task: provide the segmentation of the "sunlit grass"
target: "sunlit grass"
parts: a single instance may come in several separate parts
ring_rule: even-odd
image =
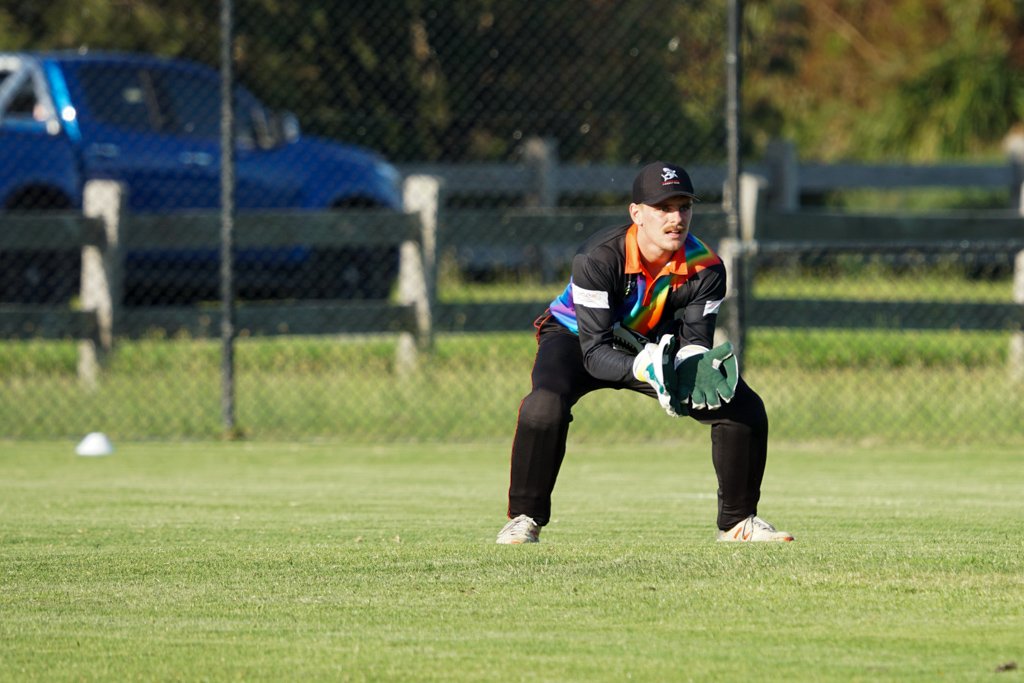
[[[362,441],[509,441],[520,399],[529,389],[529,373],[537,345],[528,324],[521,331],[483,334],[438,334],[432,351],[421,355],[418,370],[403,374],[396,363],[397,339],[387,335],[243,338],[236,343],[235,413],[240,430],[252,439],[308,439],[340,437]],[[767,401],[773,432],[792,439],[830,438],[847,442],[874,438],[913,443],[1020,442],[1024,440],[1022,383],[1016,379],[1009,352],[1008,331],[931,331],[753,328],[748,332],[742,371]],[[176,339],[119,340],[94,392],[77,381],[78,351],[75,341],[8,341],[0,344],[0,435],[21,438],[77,437],[94,430],[110,431],[120,438],[216,438],[224,432],[221,345],[216,339]],[[758,277],[758,296],[792,298],[936,299],[1009,300],[1008,281],[897,275],[881,281],[868,271],[849,273],[842,277],[794,278],[773,270]],[[664,430],[663,417],[639,396],[601,392],[584,398],[575,409],[574,435],[587,440],[630,441],[636,430]],[[539,300],[555,295],[559,285],[504,282],[459,288],[466,301]]]
[[[715,483],[706,440],[684,437],[611,448],[572,440],[555,495],[555,517],[536,546],[499,547],[493,541],[504,515],[508,455],[505,446],[296,444],[291,442],[150,444],[117,441],[114,456],[77,458],[67,442],[0,443],[0,661],[5,679],[21,681],[105,680],[550,681],[697,680],[719,681],[986,680],[1024,659],[1024,562],[1018,536],[1006,530],[1024,511],[1018,493],[1019,451],[972,447],[953,448],[773,446],[759,512],[796,536],[794,544],[730,547],[714,543]]]

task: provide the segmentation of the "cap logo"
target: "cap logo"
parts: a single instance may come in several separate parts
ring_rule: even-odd
[[[661,176],[664,184],[669,184],[671,180],[676,180],[678,183],[678,176],[677,172],[673,169],[667,167],[663,167]]]

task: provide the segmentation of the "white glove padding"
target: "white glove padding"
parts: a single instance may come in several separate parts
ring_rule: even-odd
[[[681,365],[683,361],[691,357],[703,354],[709,351],[709,348],[698,344],[688,344],[679,349],[675,357],[674,364],[674,368],[677,369]]]
[[[649,383],[654,389],[660,404],[670,416],[680,416],[673,404],[673,393],[675,374],[673,363],[678,342],[675,335],[667,334],[662,336],[658,344],[647,343],[636,357],[633,364],[633,374],[639,380]]]
[[[693,381],[695,373],[695,367],[691,375],[691,367],[683,367],[686,360],[698,357],[709,351],[707,347],[697,344],[688,344],[679,349],[675,356],[673,366],[675,381],[673,396],[675,410],[681,414],[688,414],[691,403],[691,393],[693,389]],[[692,406],[700,408],[705,406]]]

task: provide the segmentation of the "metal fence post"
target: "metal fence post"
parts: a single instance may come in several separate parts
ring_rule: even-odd
[[[730,304],[726,311],[726,327],[737,357],[742,364],[745,344],[746,279],[741,227],[740,204],[740,183],[742,162],[740,145],[741,139],[741,90],[742,76],[740,46],[742,29],[743,5],[742,0],[730,0],[728,4],[728,48],[726,54],[727,97],[725,114],[727,133],[728,167],[723,196],[723,208],[726,213],[728,229],[728,239],[722,241],[721,246],[728,274]]]
[[[221,363],[222,381],[221,411],[224,433],[229,439],[240,436],[236,423],[235,398],[235,364],[234,359],[235,319],[233,256],[235,198],[233,79],[232,56],[233,46],[233,29],[232,0],[221,0],[220,25],[221,33],[220,66],[220,98],[221,110],[220,145],[221,167],[220,171],[221,199],[220,264],[221,341],[222,353]]]
[[[126,188],[113,180],[93,180],[85,183],[83,199],[83,215],[101,219],[104,233],[103,245],[86,245],[82,247],[81,265],[80,301],[83,311],[95,311],[98,329],[95,339],[78,341],[78,378],[84,387],[92,390],[98,386],[99,372],[112,348],[123,294],[121,255],[119,245],[125,206]]]

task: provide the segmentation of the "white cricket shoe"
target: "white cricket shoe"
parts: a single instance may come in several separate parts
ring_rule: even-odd
[[[793,535],[787,532],[777,530],[773,525],[757,516],[751,515],[728,530],[724,531],[719,530],[717,534],[717,541],[724,542],[789,542],[794,540]]]
[[[501,544],[514,544],[535,543],[539,543],[540,526],[531,518],[525,514],[518,516],[507,523],[502,529],[497,536],[496,543]]]

